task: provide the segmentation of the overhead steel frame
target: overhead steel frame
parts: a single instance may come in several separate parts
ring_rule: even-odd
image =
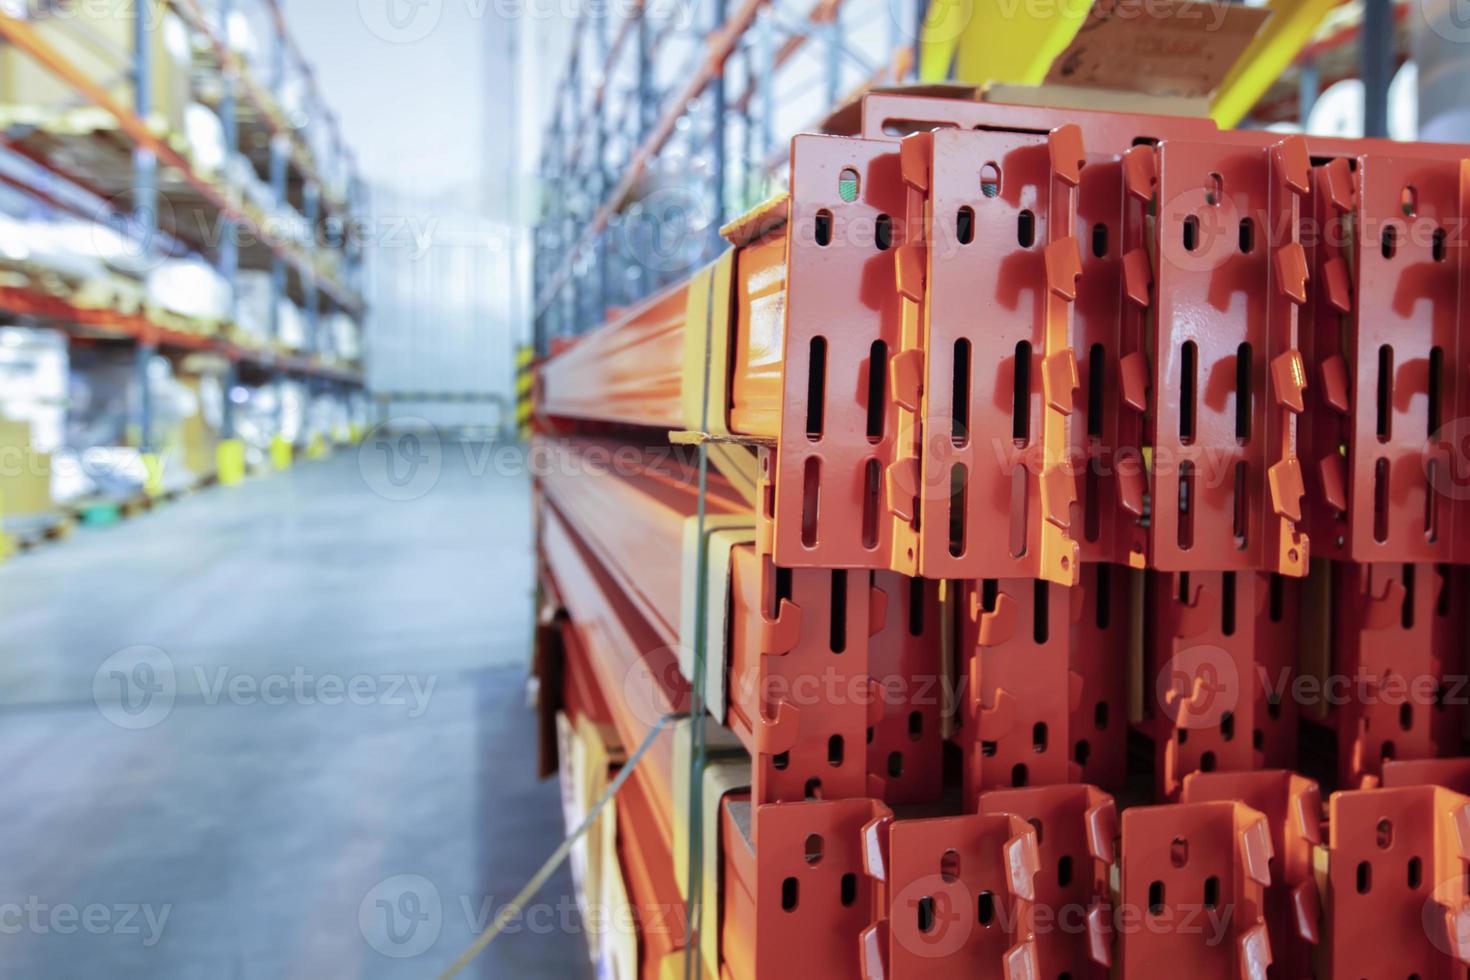
[[[656,0],[636,0],[620,21],[606,5],[594,5],[574,24],[568,66],[555,94],[538,170],[543,187],[543,211],[534,233],[534,324],[536,349],[544,355],[554,338],[577,336],[604,320],[607,311],[632,304],[681,279],[722,250],[719,230],[724,221],[765,197],[782,178],[785,157],[777,151],[778,75],[806,44],[822,44],[822,84],[832,105],[845,96],[846,67],[856,64],[863,75],[856,91],[899,78],[899,68],[864,57],[844,32],[841,16],[844,0],[817,0],[799,14],[768,0],[699,0],[674,24]],[[656,180],[659,163],[707,147],[710,159],[697,162],[708,173],[698,189],[663,186]],[[661,84],[655,65],[686,47],[693,51],[691,70]],[[895,50],[908,21],[909,0],[898,0],[887,37]]]

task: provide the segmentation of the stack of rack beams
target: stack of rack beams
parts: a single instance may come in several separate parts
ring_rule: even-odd
[[[1463,607],[1469,530],[1460,478],[1469,270],[1470,148],[1220,131],[1207,121],[869,94],[860,138],[802,135],[792,140],[790,193],[730,224],[720,260],[542,360],[536,374],[537,521],[545,621],[563,624],[539,660],[570,726],[596,727],[584,704],[605,705],[604,755],[629,752],[672,714],[617,804],[617,847],[602,849],[599,898],[617,878],[643,929],[626,960],[644,977],[679,975],[684,963],[727,980],[790,977],[1267,977],[1455,976],[1470,966],[1470,764],[1465,759]],[[684,913],[676,930],[653,925],[672,898]]]

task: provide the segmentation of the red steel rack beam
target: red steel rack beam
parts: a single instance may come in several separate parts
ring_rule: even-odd
[[[1470,963],[1470,899],[1465,888],[1470,861],[1470,799],[1436,786],[1337,792],[1329,799],[1324,945],[1324,976],[1331,980],[1400,974],[1425,978],[1463,976]]]
[[[110,310],[80,308],[63,299],[30,289],[11,286],[0,286],[0,309],[13,315],[34,317],[59,326],[74,334],[134,339],[142,343],[173,349],[215,352],[235,361],[257,365],[264,369],[278,369],[298,376],[319,378],[345,384],[362,386],[364,377],[358,372],[326,366],[313,359],[254,350],[220,338],[177,331],[156,323],[141,315],[120,313]]]
[[[1444,698],[1464,675],[1465,605],[1459,579],[1450,575],[1448,566],[1333,563],[1334,642],[1330,676],[1351,682],[1351,690],[1331,696],[1331,722],[1337,730],[1339,780],[1344,788],[1375,786],[1385,762],[1396,760],[1424,760],[1456,755],[1461,751],[1465,713],[1463,696]]]
[[[551,503],[616,580],[624,594],[670,649],[679,642],[685,524],[698,515],[698,472],[672,452],[643,449],[611,441],[537,439],[530,452],[541,471],[538,485]],[[749,513],[749,507],[717,472],[709,475],[708,512],[712,517]]]
[[[870,680],[870,658],[876,606],[883,602],[865,573],[811,569],[779,569],[749,545],[734,549],[730,599],[729,728],[744,742],[752,757],[752,800],[758,804],[814,799],[850,799],[871,795],[866,736],[885,704]]]
[[[538,373],[538,409],[544,413],[558,416],[674,428],[682,427],[682,384],[688,283],[680,283],[652,296],[546,362]]]
[[[943,753],[944,671],[941,657],[944,608],[939,600],[939,583],[901,576],[890,572],[877,572],[871,592],[873,631],[868,648],[869,672],[875,683],[879,710],[870,714],[867,750],[870,794],[892,805],[936,803],[943,797]]]
[[[870,828],[892,814],[882,803],[865,799],[787,803],[753,807],[749,801],[733,794],[722,803],[720,824],[723,877],[723,905],[719,920],[724,954],[723,973],[731,980],[765,980],[772,977],[859,977],[864,954],[860,939],[883,912],[884,889],[869,873],[872,850]]]
[[[1401,760],[1385,762],[1382,771],[1382,787],[1389,788],[1425,785],[1440,786],[1462,795],[1470,795],[1470,758],[1415,760]]]
[[[1124,811],[1122,818],[1121,881],[1118,926],[1122,977],[1182,975],[1223,980],[1265,980],[1272,957],[1264,914],[1264,891],[1270,883],[1271,836],[1265,816],[1244,804],[1232,801],[1137,807]]]
[[[1009,579],[967,583],[959,595],[966,616],[959,630],[958,673],[965,683],[959,709],[959,727],[952,740],[960,746],[964,760],[963,799],[966,810],[976,809],[985,790],[1075,782],[1076,764],[1071,760],[1069,724],[1074,699],[1079,692],[1070,669],[1070,603],[1064,589],[1042,580]]]
[[[1068,731],[1070,759],[1076,765],[1080,781],[1113,791],[1127,785],[1129,692],[1127,671],[1119,668],[1128,662],[1132,647],[1132,599],[1134,579],[1142,575],[1124,566],[1084,562],[1078,586],[1070,593],[1070,681],[1078,693],[1071,707]]]
[[[1242,131],[1219,131],[1209,119],[1122,114],[995,104],[929,97],[871,94],[862,99],[863,139],[896,143],[905,135],[925,131],[936,126],[1041,134],[1072,124],[1079,128],[1086,164],[1082,169],[1085,192],[1080,195],[1078,236],[1085,242],[1080,290],[1103,289],[1105,281],[1121,282],[1118,245],[1122,224],[1121,158],[1134,144],[1164,139],[1206,141],[1230,152],[1245,148],[1267,150],[1282,141],[1280,136]],[[1308,154],[1314,158],[1350,158],[1363,153],[1391,153],[1395,144],[1379,140],[1346,140],[1304,136]],[[774,263],[768,258],[737,279],[752,285],[760,281],[767,306],[779,310],[788,290],[801,288],[797,283],[783,284],[771,292],[767,285]],[[1123,297],[1114,291],[1111,300],[1093,298],[1091,307],[1079,297],[1079,320],[1116,319]],[[1470,155],[1470,146],[1419,144],[1414,151],[1420,158],[1455,163]],[[619,344],[613,324],[574,343],[572,348]],[[776,350],[783,350],[784,319],[760,319],[750,325],[774,332]],[[1091,264],[1096,225],[1104,224],[1106,263]],[[869,240],[876,234],[874,222],[884,211],[873,208],[862,225]],[[584,417],[596,417],[593,390],[578,394],[589,403]],[[630,364],[630,372],[614,380],[630,386],[643,382],[631,372],[637,366]],[[812,236],[810,220],[796,220],[795,225],[807,239]],[[765,245],[784,263],[784,241]],[[753,427],[741,430],[750,435],[772,435],[769,427]],[[1128,389],[1110,383],[1108,391],[1132,397]],[[862,144],[851,140],[834,140],[856,152]],[[1110,553],[1111,560],[1127,562],[1127,550]],[[667,368],[663,362],[651,363],[654,376]],[[1080,398],[1077,411],[1085,416],[1087,398]],[[548,379],[559,358],[554,356],[547,364]],[[1083,557],[1097,561],[1107,556],[1094,552]],[[657,417],[641,420],[645,424],[662,424]],[[626,317],[615,322],[637,329]],[[555,386],[548,384],[548,395],[556,397]],[[662,385],[655,376],[648,388]],[[814,203],[811,209],[814,214],[822,205]],[[1103,404],[1112,415],[1110,400]],[[737,371],[741,352],[737,344]]]
[[[893,980],[981,978],[985,980],[1039,976],[1032,912],[1040,863],[1036,831],[1025,819],[1007,811],[938,818],[894,821],[889,815],[878,816],[865,827],[865,871],[888,896],[879,920],[862,933],[862,980]]]
[[[1321,542],[1319,555],[1362,562],[1464,561],[1470,546],[1463,468],[1467,388],[1461,366],[1465,357],[1470,255],[1461,231],[1470,212],[1470,159],[1447,161],[1388,151],[1336,159],[1314,168],[1320,238],[1313,255],[1319,283],[1311,310],[1316,327],[1309,365],[1319,383],[1311,416],[1307,473],[1316,506],[1309,530]]]
[[[892,567],[929,578],[1011,578],[1033,575],[1068,586],[1077,581],[1079,550],[1071,529],[1075,487],[1067,467],[1068,418],[1072,413],[1078,374],[1069,339],[1081,257],[1073,231],[1083,149],[1078,128],[1064,125],[1044,135],[939,130],[905,138],[898,155],[906,191],[904,236],[896,256],[897,288],[903,300],[901,348],[894,353],[892,398],[899,408],[898,439],[888,471],[888,505],[894,516]],[[986,311],[983,334],[975,328],[974,311]],[[799,368],[800,351],[788,351],[788,362]],[[996,547],[997,529],[1005,529],[1004,547]],[[846,141],[827,141],[840,152]],[[892,146],[872,140],[880,152]]]
[[[1069,976],[1077,980],[1106,980],[1111,962],[1111,897],[1110,874],[1117,858],[1118,815],[1115,801],[1107,794],[1084,784],[995,791],[980,796],[980,813],[1015,815],[1036,829],[1038,861],[1034,887],[1038,918],[1034,925],[1037,977]]]
[[[1257,606],[1254,575],[1230,572],[1218,573],[1151,573],[1149,583],[1152,645],[1146,650],[1145,697],[1154,708],[1144,725],[1154,740],[1157,793],[1162,800],[1177,800],[1185,774],[1197,771],[1239,771],[1254,768],[1254,697],[1246,694],[1256,681],[1253,614]]]
[[[726,722],[751,753],[752,789],[718,802],[723,900],[704,920],[722,935],[724,979],[830,976],[1132,977],[1184,973],[1225,980],[1382,975],[1460,976],[1470,960],[1470,800],[1449,791],[1466,786],[1464,709],[1445,695],[1464,658],[1460,501],[1431,506],[1432,476],[1330,496],[1318,481],[1320,455],[1425,469],[1447,449],[1430,439],[1433,390],[1442,394],[1441,419],[1464,410],[1464,379],[1433,379],[1433,361],[1464,367],[1462,295],[1470,248],[1432,235],[1410,249],[1397,235],[1454,225],[1470,200],[1470,147],[1391,148],[1384,143],[1218,132],[1210,122],[870,95],[860,138],[800,137],[792,143],[792,195],[732,228],[731,283],[708,307],[729,307],[730,351],[717,428],[756,448],[754,477],[713,477],[709,513],[752,521],[754,541],[731,551]],[[701,278],[653,297],[548,361],[539,400],[547,429],[624,425],[628,442],[656,444],[689,425],[691,356],[706,326]],[[639,475],[543,476],[550,554],[578,538],[579,555],[651,644],[677,635],[683,532],[697,505],[686,464],[671,486]],[[1297,765],[1305,627],[1330,632],[1328,673],[1368,683],[1321,718],[1337,735],[1341,785],[1324,822],[1317,784],[1290,770]],[[1396,323],[1415,350],[1375,380],[1369,355],[1349,351],[1339,335],[1368,319]],[[1128,735],[1153,739],[1156,805],[1122,809],[1100,786],[1129,793]],[[998,446],[1041,456],[1026,460],[1024,547],[1016,547],[1012,470],[969,450]],[[613,712],[632,733],[648,702],[674,703],[686,685],[675,675]],[[953,686],[952,710],[879,690],[931,676]],[[1353,232],[1337,250],[1307,238],[1320,213],[1345,215]],[[621,678],[645,648],[622,627],[624,649],[593,669]],[[1304,581],[1312,533],[1335,561]],[[839,686],[793,697],[799,681],[826,676]],[[1192,484],[1180,461],[1230,476]],[[1333,537],[1366,515],[1367,540]],[[1054,928],[1065,908],[1080,911],[1080,929]],[[945,751],[963,785],[946,795]],[[563,463],[597,442],[564,443]],[[1084,467],[1047,478],[1064,456]]]
[[[541,509],[541,558],[568,610],[570,620],[611,711],[613,723],[624,745],[640,745],[654,725],[667,714],[688,709],[689,688],[679,673],[675,653],[622,596],[620,587],[552,507]],[[646,760],[632,777],[645,786],[662,838],[672,841],[673,787],[673,728],[666,728],[650,749]]]
[[[1314,868],[1314,849],[1322,844],[1323,805],[1316,782],[1285,770],[1265,770],[1247,773],[1194,773],[1184,780],[1183,804],[1238,801],[1263,814],[1271,835],[1273,878],[1266,888],[1265,907],[1273,966],[1283,977],[1311,977],[1315,948],[1321,941],[1321,900]]]

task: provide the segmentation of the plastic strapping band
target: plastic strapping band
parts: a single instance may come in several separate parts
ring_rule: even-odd
[[[531,900],[551,876],[565,861],[576,842],[583,837],[633,773],[654,742],[670,722],[684,716],[670,713],[659,719],[633,754],[621,768],[607,789],[582,822],[562,843],[515,897],[499,912],[494,921],[456,961],[439,976],[439,980],[447,980],[457,975],[488,947],[512,920],[519,916],[527,902]]]
[[[704,687],[707,673],[708,561],[708,542],[705,534],[709,456],[708,438],[699,442],[698,509],[694,661],[690,708],[692,745],[690,754],[689,801],[690,837],[686,893],[686,934],[688,938],[684,968],[684,980],[700,980],[702,969],[701,947],[703,867],[702,813],[703,776],[706,760]],[[706,319],[703,344],[704,362],[703,390],[701,400],[701,434],[708,434],[712,349],[712,324],[719,265],[718,260],[712,268],[706,302]]]

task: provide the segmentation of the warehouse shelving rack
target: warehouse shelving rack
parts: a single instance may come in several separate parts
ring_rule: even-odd
[[[1445,684],[1465,671],[1463,494],[1439,480],[1460,451],[1441,427],[1464,414],[1465,297],[1470,249],[1458,234],[1470,205],[1470,148],[1223,131],[1207,120],[1035,108],[909,95],[866,94],[852,131],[792,140],[788,189],[722,226],[724,250],[574,340],[554,339],[535,373],[542,612],[582,647],[580,682],[596,683],[624,750],[677,714],[632,778],[645,794],[616,825],[601,875],[624,882],[614,899],[646,911],[669,901],[637,865],[665,852],[681,862],[686,929],[640,937],[627,962],[639,977],[927,976],[1268,976],[1448,975],[1469,965],[1463,699],[1388,697],[1393,674]],[[1291,681],[1337,675],[1371,678],[1372,694],[1340,705],[1294,704]],[[893,679],[953,682],[936,705],[878,693]],[[1179,924],[1182,915],[1230,910],[1214,942]],[[1077,930],[1055,929],[1058,906],[1080,911]]]
[[[548,193],[534,236],[535,350],[544,355],[553,338],[577,335],[603,321],[607,312],[646,298],[719,252],[718,227],[762,199],[785,179],[784,132],[779,132],[778,110],[793,86],[787,75],[801,52],[820,51],[820,85],[824,107],[852,106],[865,91],[910,81],[941,86],[953,80],[1036,83],[1078,25],[1087,5],[942,5],[920,0],[883,0],[876,10],[857,11],[858,0],[817,0],[795,11],[782,2],[709,0],[674,9],[657,0],[635,0],[626,7],[595,5],[575,20],[567,65],[553,99],[538,172]],[[1315,31],[1340,0],[1272,0],[1272,19],[1223,84],[1215,99],[1223,126],[1238,123],[1286,68],[1310,75],[1310,60],[1342,46],[1360,31],[1356,23],[1311,45]],[[884,23],[883,42],[860,51],[852,39],[853,26],[866,20]],[[695,164],[689,184],[672,188],[657,178],[660,163]],[[971,80],[962,72],[982,54],[1003,56],[1007,64]],[[675,60],[683,70],[661,83],[655,64]],[[957,12],[968,18],[963,26],[951,22]],[[1283,101],[1278,85],[1271,102]]]
[[[177,148],[171,137],[148,124],[153,107],[148,14],[143,4],[134,5],[132,105],[124,105],[70,62],[23,18],[0,12],[0,40],[17,48],[74,89],[79,99],[106,112],[117,128],[63,139],[51,137],[43,127],[24,127],[5,136],[6,149],[33,163],[44,180],[6,180],[42,200],[58,203],[45,187],[56,179],[89,202],[80,212],[122,228],[148,253],[203,253],[235,291],[242,266],[271,272],[272,333],[279,335],[278,301],[286,296],[304,311],[308,326],[308,349],[300,354],[243,347],[228,337],[193,335],[139,313],[79,309],[67,300],[35,289],[5,289],[2,300],[5,311],[59,328],[74,337],[109,338],[136,344],[140,373],[154,352],[209,350],[227,358],[230,384],[245,371],[267,381],[295,376],[318,388],[360,389],[363,377],[357,365],[325,362],[321,316],[328,307],[348,314],[360,324],[365,309],[360,295],[362,247],[356,222],[364,203],[364,185],[354,173],[348,176],[345,197],[326,192],[322,168],[298,126],[288,119],[279,97],[290,70],[301,72],[307,81],[310,125],[328,128],[331,170],[356,170],[335,118],[325,109],[308,66],[292,42],[278,0],[260,0],[270,27],[269,77],[265,82],[224,40],[238,0],[220,0],[213,21],[196,0],[168,0],[167,9],[178,16],[209,55],[201,70],[218,83],[215,107],[224,127],[226,159],[232,161],[243,144],[260,178],[268,180],[276,206],[307,230],[303,243],[273,228],[277,216],[264,213],[224,176],[202,174]],[[152,449],[152,408],[144,396],[138,421],[142,451]],[[233,419],[227,398],[222,438],[234,438]]]
[[[917,0],[879,0],[875,9],[856,11],[860,0],[817,0],[798,10],[760,0],[704,0],[688,5],[636,0],[620,15],[618,5],[594,6],[575,21],[567,67],[556,90],[539,166],[542,184],[549,192],[534,237],[534,324],[537,350],[544,353],[554,338],[572,336],[602,321],[605,311],[639,301],[686,275],[721,248],[718,229],[729,217],[766,196],[785,177],[777,114],[782,100],[804,81],[789,77],[800,53],[814,54],[820,77],[804,82],[823,93],[818,105],[833,106],[873,87],[909,79],[915,59],[907,40],[918,37],[925,7]],[[692,182],[682,187],[660,182],[660,165],[674,160],[695,163]],[[857,14],[885,25],[881,43],[860,47],[852,36]],[[656,64],[680,64],[671,78],[659,79]]]

